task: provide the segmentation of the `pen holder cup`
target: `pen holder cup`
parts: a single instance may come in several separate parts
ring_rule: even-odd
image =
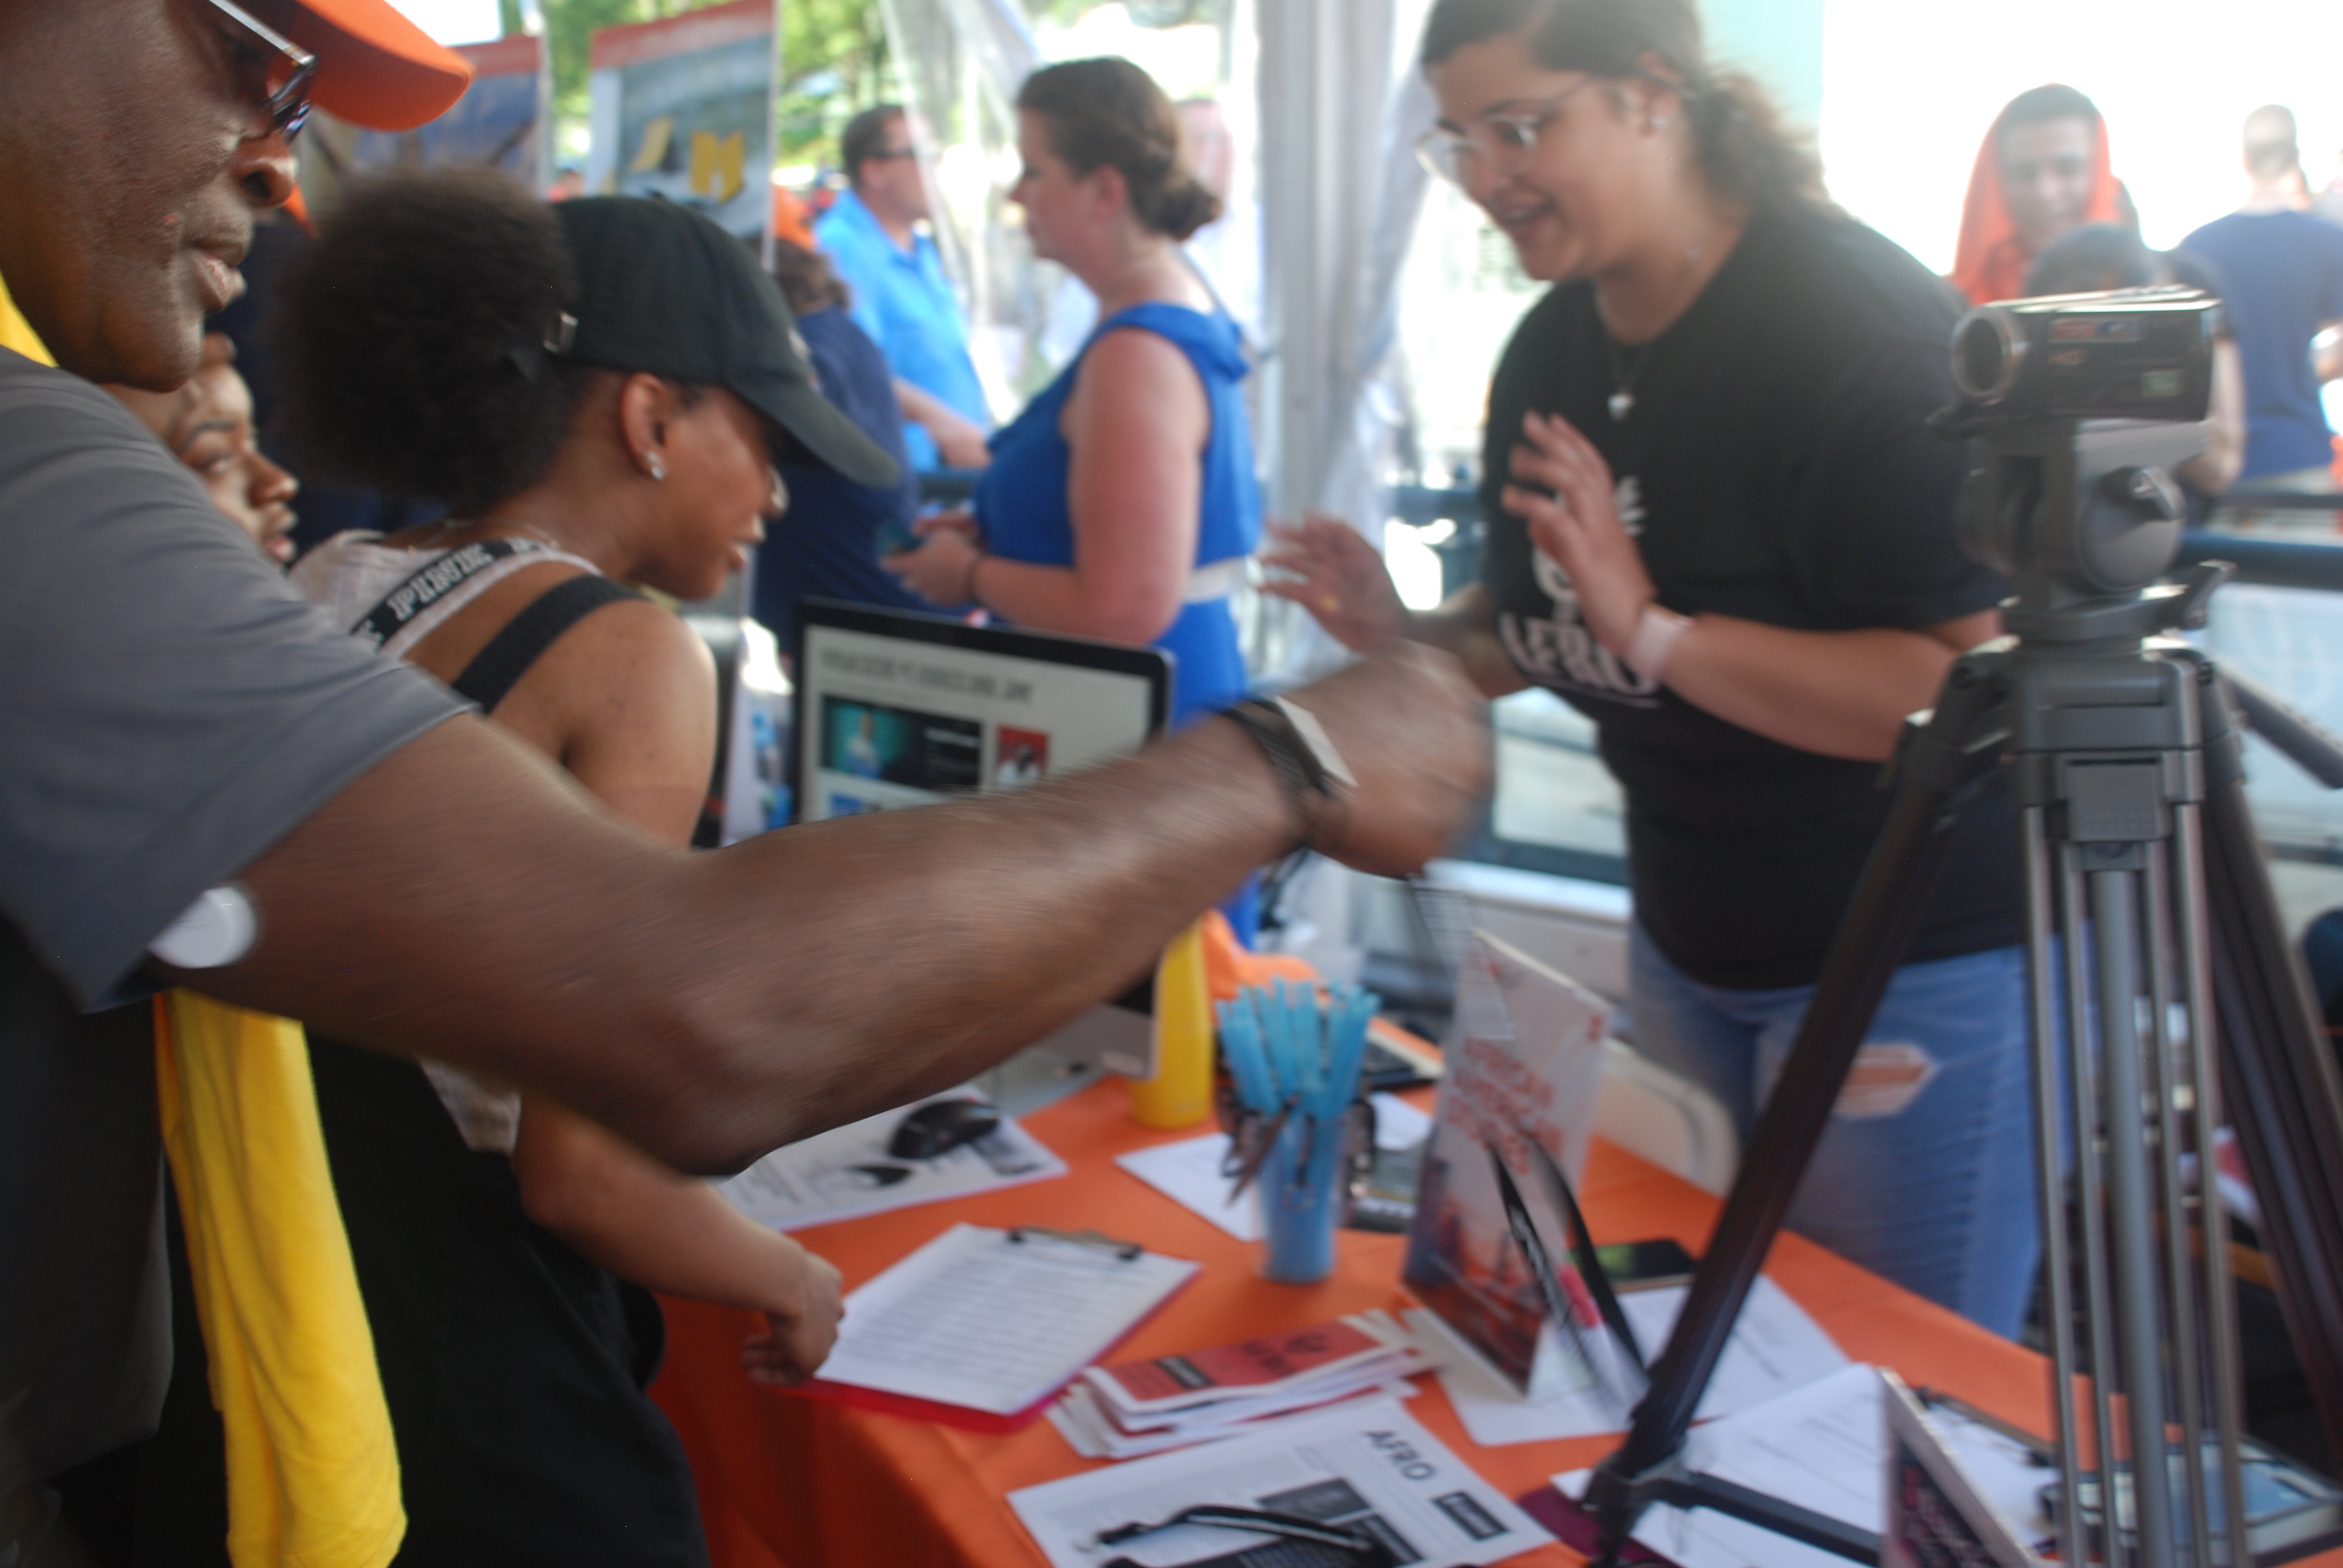
[[[1348,1201],[1346,1141],[1342,1122],[1324,1128],[1305,1118],[1297,1118],[1282,1129],[1263,1164],[1259,1183],[1266,1245],[1262,1277],[1281,1283],[1307,1284],[1322,1282],[1333,1271],[1335,1235]]]

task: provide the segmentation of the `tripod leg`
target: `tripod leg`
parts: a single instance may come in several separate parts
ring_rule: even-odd
[[[2088,878],[2099,1002],[2112,1248],[2119,1344],[2131,1444],[2133,1486],[2141,1568],[2176,1568],[2171,1533],[2146,1522],[2172,1520],[2157,1258],[2147,1176],[2138,1014],[2141,916],[2136,869],[2092,867]],[[2137,859],[2139,846],[2086,845],[2086,860]]]
[[[2052,1350],[2052,1400],[2058,1432],[2077,1432],[2074,1388],[2077,1369],[2073,1331],[2074,1307],[2058,1132],[2060,1103],[2056,1057],[2043,1045],[2057,1038],[2053,966],[2055,962],[2054,866],[2046,831],[2044,808],[2031,805],[2022,811],[2027,950],[2036,1101],[2036,1158],[2049,1334]],[[2056,1522],[2062,1563],[2083,1563],[2083,1540],[2077,1508],[2059,1508]],[[2082,1496],[2079,1457],[2071,1442],[2059,1444],[2064,1499]]]
[[[2197,1234],[2181,1173],[2180,1156],[2184,1145],[2209,1151],[2209,1141],[2187,1144],[2183,1123],[2194,1126],[2200,1101],[2170,1021],[2174,1002],[2173,973],[2185,969],[2185,952],[2174,946],[2175,917],[2170,845],[2151,845],[2144,869],[2149,1016],[2147,1091],[2157,1109],[2157,1179],[2164,1271],[2174,1351],[2169,1370],[2178,1407],[2187,1493],[2184,1500],[2193,1551],[2189,1563],[2208,1565],[2214,1562],[2211,1502],[2205,1462],[2206,1397],[2197,1279],[2189,1251]]]
[[[1584,1500],[1598,1523],[1597,1562],[1614,1559],[1650,1498],[1635,1483],[1676,1455],[1738,1313],[1784,1220],[1881,1000],[1918,927],[1956,819],[1959,797],[1996,764],[2000,734],[1987,724],[1999,700],[1998,654],[1971,655],[1956,663],[1927,727],[1912,739],[1902,760],[1905,779],[1835,937],[1815,990],[1686,1302],[1623,1446],[1596,1469]]]
[[[1715,1476],[1694,1473],[1682,1476],[1656,1489],[1651,1500],[1687,1510],[1704,1508],[1753,1523],[1785,1537],[1857,1563],[1875,1565],[1881,1562],[1883,1543],[1879,1534]]]
[[[2058,848],[2060,928],[2070,935],[2064,943],[2069,1026],[2068,1069],[2072,1134],[2077,1153],[2077,1222],[2081,1232],[2087,1302],[2091,1304],[2086,1315],[2092,1361],[2093,1467],[2088,1473],[2098,1482],[2100,1497],[2112,1497],[2116,1442],[2109,1378],[2117,1363],[2111,1322],[2097,1305],[2110,1300],[2108,1254],[2101,1167],[2097,1152],[2101,1145],[2098,1084],[2099,1053],[2092,1048],[2091,973],[2080,936],[2085,925],[2086,887],[2077,850],[2069,844]],[[2120,1534],[2110,1537],[2105,1557],[2110,1568],[2122,1568],[2128,1557]]]
[[[2231,778],[2208,785],[2205,819],[2222,1085],[2261,1208],[2261,1234],[2277,1273],[2281,1308],[2333,1452],[2343,1457],[2343,1100],[2330,1048],[2316,1026],[2306,983],[2293,960],[2239,781]]]
[[[2223,1518],[2231,1522],[2247,1517],[2239,1458],[2243,1433],[2242,1366],[2233,1285],[2229,1274],[2229,1231],[2227,1215],[2212,1171],[2216,1131],[2222,1123],[2224,1094],[2217,1061],[2213,966],[2201,807],[2186,804],[2176,812],[2174,850],[2178,873],[2176,905],[2180,949],[2189,959],[2185,977],[2192,1076],[2196,1092],[2193,1145],[2199,1157],[2199,1200],[2204,1243],[2201,1274],[2208,1333],[2205,1371],[2211,1386],[2221,1465]],[[2230,1564],[2244,1564],[2247,1555],[2233,1546],[2227,1555]]]

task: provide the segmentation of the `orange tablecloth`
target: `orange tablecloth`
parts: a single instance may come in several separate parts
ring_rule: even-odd
[[[668,1366],[654,1392],[683,1436],[698,1475],[715,1568],[1048,1568],[1005,1501],[1008,1492],[1090,1468],[1044,1420],[1013,1435],[989,1435],[755,1389],[739,1372],[738,1347],[755,1324],[747,1313],[669,1300]],[[1063,1180],[807,1231],[799,1240],[840,1266],[850,1291],[955,1222],[1093,1227],[1206,1265],[1117,1355],[1167,1354],[1401,1302],[1402,1238],[1343,1231],[1336,1275],[1318,1287],[1273,1286],[1255,1276],[1256,1252],[1111,1163],[1118,1152],[1202,1131],[1153,1134],[1128,1120],[1121,1086],[1104,1082],[1024,1121],[1072,1170]],[[1939,1388],[2036,1432],[2049,1430],[2047,1378],[2043,1360],[1793,1235],[1775,1246],[1767,1271],[1853,1358],[1894,1366],[1914,1385]],[[1597,1142],[1584,1183],[1589,1224],[1604,1241],[1670,1236],[1700,1252],[1720,1206],[1717,1201],[1632,1156]],[[1612,1436],[1483,1449],[1470,1441],[1433,1379],[1410,1410],[1507,1495],[1520,1496],[1557,1473],[1594,1462],[1616,1444]],[[1577,1554],[1556,1545],[1513,1560],[1523,1564],[1579,1564]]]

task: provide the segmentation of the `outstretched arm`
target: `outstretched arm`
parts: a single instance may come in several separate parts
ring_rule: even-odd
[[[743,1356],[751,1378],[787,1386],[813,1374],[833,1344],[842,1311],[839,1271],[825,1260],[733,1210],[711,1185],[663,1169],[608,1132],[546,1101],[527,1099],[512,1161],[528,1218],[558,1235],[590,1261],[649,1290],[758,1311],[768,1322]]]
[[[363,776],[250,866],[243,877],[263,920],[256,950],[233,968],[171,977],[236,1002],[297,1017],[343,1038],[478,1068],[560,1100],[680,1170],[735,1170],[771,1148],[950,1086],[1032,1040],[1146,970],[1172,934],[1298,836],[1298,816],[1256,745],[1232,723],[1211,720],[1120,762],[1014,794],[799,827],[712,854],[675,852],[610,819],[524,748],[474,719],[442,723]],[[1435,852],[1483,793],[1488,765],[1484,716],[1451,660],[1410,648],[1387,653],[1292,695],[1319,716],[1361,786],[1317,839],[1330,855],[1387,874],[1413,868]]]

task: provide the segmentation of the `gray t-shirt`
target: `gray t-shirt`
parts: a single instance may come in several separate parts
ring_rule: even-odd
[[[0,1492],[143,1436],[152,1427],[168,1369],[150,1024],[138,975],[146,948],[198,894],[236,874],[358,776],[464,705],[426,677],[367,651],[300,598],[126,409],[90,384],[0,349]]]

